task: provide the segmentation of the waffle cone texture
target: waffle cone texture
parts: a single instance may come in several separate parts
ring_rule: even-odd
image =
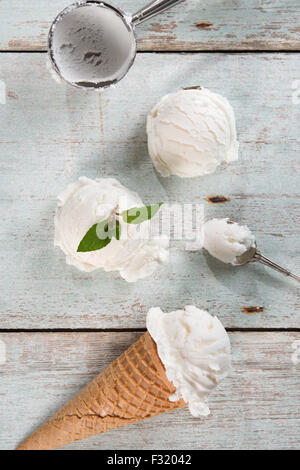
[[[16,450],[51,450],[82,439],[114,429],[122,427],[183,406],[185,402],[181,400],[174,402],[169,401],[169,396],[175,392],[175,387],[167,378],[165,369],[158,355],[156,345],[149,333],[147,332],[114,361],[40,428],[31,435],[19,446]]]

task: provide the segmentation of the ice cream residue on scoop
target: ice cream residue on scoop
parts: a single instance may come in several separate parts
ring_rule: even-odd
[[[204,248],[214,257],[225,263],[235,264],[237,256],[239,256],[252,247],[255,247],[255,237],[251,232],[247,226],[241,226],[235,222],[231,222],[228,218],[220,219],[215,218],[206,222],[203,227],[204,232],[203,243]]]
[[[168,398],[172,401],[176,401],[182,398],[189,406],[190,411],[193,416],[206,416],[210,413],[207,403],[207,397],[215,388],[222,379],[226,377],[231,368],[230,343],[227,333],[219,320],[208,313],[193,306],[187,306],[183,309],[164,314],[160,308],[150,308],[147,317],[147,329],[156,343],[159,356],[166,370],[167,378],[176,386],[176,393]]]
[[[194,177],[214,172],[221,162],[230,162],[238,159],[238,143],[236,133],[236,128],[234,112],[229,102],[222,96],[204,88],[199,90],[191,89],[184,90],[164,96],[149,114],[147,119],[148,149],[154,165],[159,173],[163,176],[176,175],[182,177]]]
[[[134,59],[136,50],[134,34],[127,17],[119,15],[114,9],[102,4],[88,3],[75,8],[66,8],[53,27],[52,38],[53,55],[58,69],[64,79],[73,84],[88,86],[104,86],[114,83],[124,76]]]
[[[137,193],[132,192],[112,178],[104,178],[93,180],[82,176],[78,181],[68,186],[58,197],[59,201],[55,217],[55,245],[60,247],[66,255],[67,264],[73,265],[82,271],[91,271],[102,268],[106,271],[118,271],[126,281],[133,282],[152,274],[157,267],[168,259],[168,252],[169,240],[165,238],[149,238],[149,220],[139,225],[126,224],[120,216],[119,220],[121,227],[121,239],[117,241],[114,237],[104,249],[88,252],[77,252],[78,245],[89,229],[95,224],[109,217],[117,206],[120,212],[135,207],[140,207],[144,205]]]

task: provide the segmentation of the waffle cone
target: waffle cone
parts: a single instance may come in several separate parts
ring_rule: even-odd
[[[169,396],[175,392],[175,387],[167,378],[164,367],[158,355],[155,343],[147,331],[145,334],[113,362],[41,427],[30,436],[19,446],[16,450],[51,450],[79,440],[133,423],[181,407],[185,404],[183,400],[175,402],[169,401]]]

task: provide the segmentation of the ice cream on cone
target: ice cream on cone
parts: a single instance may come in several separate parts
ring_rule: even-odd
[[[170,360],[164,351],[160,354],[161,342],[160,338],[152,339],[157,334],[155,330],[160,313],[165,317],[180,312],[186,314],[186,309],[191,308],[198,312],[203,312],[193,307],[187,307],[183,310],[165,315],[158,309],[151,309],[148,315],[149,321],[148,329],[153,330],[152,336],[148,331],[142,336],[51,418],[41,427],[20,444],[17,450],[47,450],[54,449],[79,440],[133,423],[181,407],[186,404],[186,398],[191,397],[190,410],[197,408],[198,412],[203,415],[195,405],[195,395],[180,385],[180,366],[177,369],[179,376],[171,381],[168,372],[173,376]],[[221,345],[223,351],[217,350],[218,357],[228,358],[228,341]],[[205,376],[205,382],[201,377],[202,390],[211,379],[216,384],[214,379]],[[206,311],[202,313],[213,319]],[[202,391],[200,402],[203,404],[203,395]],[[194,375],[194,364],[191,371]],[[184,377],[181,383],[185,384]],[[167,366],[164,361],[168,362]]]

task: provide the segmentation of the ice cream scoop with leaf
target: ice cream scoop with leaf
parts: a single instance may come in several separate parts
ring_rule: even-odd
[[[159,210],[161,203],[145,206],[139,196],[122,185],[117,180],[110,178],[102,178],[94,180],[82,176],[78,181],[69,185],[58,196],[59,201],[55,217],[55,245],[60,247],[65,254],[67,264],[73,265],[82,271],[88,272],[101,268],[107,271],[118,271],[126,281],[133,282],[152,274],[157,267],[168,259],[168,252],[169,240],[165,238],[151,238],[150,224],[152,219]]]

